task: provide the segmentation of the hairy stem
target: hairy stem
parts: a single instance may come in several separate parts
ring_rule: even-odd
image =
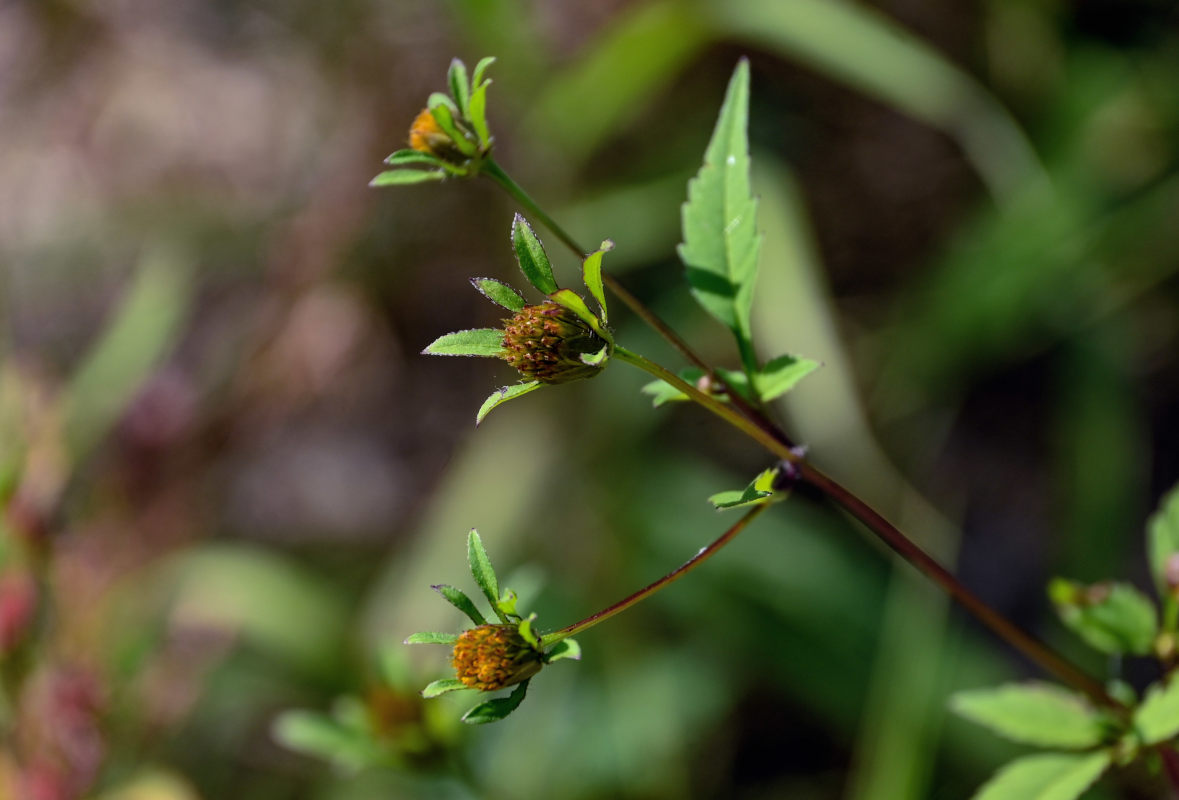
[[[654,582],[612,605],[580,621],[554,632],[544,635],[541,639],[542,646],[547,647],[561,640],[577,634],[629,608],[669,585],[711,557],[736,536],[770,505],[767,502],[754,507],[719,537],[678,568]]]
[[[1045,670],[1091,697],[1094,701],[1111,708],[1121,708],[1121,704],[1109,695],[1102,685],[1046,646],[1020,629],[988,605],[968,589],[950,572],[859,497],[805,461],[789,447],[715,398],[704,393],[661,366],[622,347],[616,347],[615,356],[665,381],[714,414],[740,430],[779,458],[794,465],[798,470],[799,478],[820,491],[861,522],[886,545],[951,596],[990,630]]]

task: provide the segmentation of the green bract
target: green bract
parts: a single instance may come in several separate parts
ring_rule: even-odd
[[[520,383],[499,389],[484,402],[477,414],[476,425],[496,406],[547,384],[558,384],[596,376],[606,364],[614,350],[614,338],[606,325],[607,311],[601,276],[601,258],[614,246],[607,240],[599,249],[585,258],[583,266],[584,284],[598,307],[598,313],[593,312],[582,298],[572,290],[559,288],[542,244],[526,220],[517,213],[512,226],[512,244],[518,263],[528,282],[548,297],[544,303],[529,305],[515,288],[491,278],[473,278],[472,283],[485,297],[514,314],[498,329],[487,328],[459,331],[441,336],[423,350],[423,354],[477,356],[503,359],[516,368],[524,380]]]
[[[425,632],[412,634],[405,640],[406,644],[443,644],[452,646],[452,661],[457,677],[433,681],[422,690],[422,697],[431,698],[456,690],[471,689],[488,692],[515,687],[509,696],[485,701],[468,710],[461,719],[470,724],[481,724],[500,720],[516,709],[524,699],[530,679],[546,665],[554,661],[569,658],[580,659],[580,648],[572,638],[556,638],[562,634],[552,634],[547,644],[533,629],[535,614],[523,618],[517,611],[517,594],[506,587],[501,594],[497,577],[478,533],[473,529],[468,533],[467,546],[468,564],[474,580],[489,603],[496,622],[490,622],[463,591],[448,585],[437,585],[433,587],[449,602],[465,614],[476,626],[461,633]]]

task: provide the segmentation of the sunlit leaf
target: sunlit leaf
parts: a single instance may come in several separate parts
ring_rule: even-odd
[[[577,293],[570,289],[561,289],[550,294],[549,299],[574,313],[600,336],[608,341],[612,340],[611,336],[604,328],[585,302]]]
[[[410,635],[404,641],[405,644],[443,644],[450,645],[455,643],[458,638],[457,634],[441,632],[419,632]]]
[[[604,254],[612,250],[615,246],[611,240],[602,241],[600,248],[586,257],[583,263],[583,280],[590,293],[595,299],[599,306],[602,323],[607,321],[607,308],[602,276],[602,262]]]
[[[452,95],[461,116],[467,117],[470,92],[470,84],[465,64],[459,58],[453,58],[448,71],[448,81]]]
[[[573,638],[567,638],[562,640],[553,646],[545,655],[545,660],[550,663],[562,659],[567,659],[580,660],[582,653],[580,646]]]
[[[447,334],[440,337],[425,348],[422,354],[456,356],[498,357],[504,352],[503,339],[504,335],[502,330],[494,329],[471,329]]]
[[[718,509],[725,509],[751,505],[765,501],[774,495],[774,485],[781,468],[773,467],[763,471],[742,490],[734,490],[717,493],[710,497],[709,501]]]
[[[470,688],[457,679],[440,679],[429,683],[421,692],[421,697],[429,699],[453,691]]]
[[[1141,705],[1136,709],[1133,719],[1134,727],[1144,744],[1153,744],[1167,740],[1179,734],[1179,682],[1173,674],[1167,684],[1156,684],[1148,690]]]
[[[410,169],[399,169],[381,172],[369,182],[369,186],[376,187],[395,185],[403,185],[442,180],[446,178],[446,173],[442,171],[430,170],[430,171]]]
[[[989,728],[999,735],[1016,742],[1053,748],[1084,749],[1101,743],[1107,734],[1106,720],[1084,697],[1060,687],[1044,683],[1026,683],[957,692],[951,700],[951,708],[960,715]]]
[[[754,376],[754,385],[761,400],[766,403],[777,398],[789,391],[800,381],[820,366],[819,362],[789,355],[784,355],[773,359],[758,369]]]
[[[540,241],[525,218],[517,213],[514,218],[512,229],[512,241],[519,266],[530,284],[545,295],[549,295],[557,291],[558,287],[552,269],[551,263]]]
[[[1099,778],[1111,764],[1112,757],[1109,751],[1102,750],[1091,754],[1050,754],[1032,755],[1017,759],[1006,765],[974,795],[973,800],[1075,800]]]
[[[476,289],[491,301],[512,312],[518,312],[524,308],[526,304],[524,299],[514,288],[503,282],[490,278],[476,278],[470,278]]]
[[[469,566],[474,580],[485,596],[496,610],[502,621],[506,622],[498,607],[499,591],[497,578],[480,536],[475,529],[471,529],[468,535],[468,542],[467,546]]]
[[[482,85],[485,72],[496,60],[492,55],[481,59],[476,65],[473,71],[471,84],[473,88],[478,88]]]
[[[464,592],[457,588],[446,584],[439,584],[432,587],[442,595],[445,599],[462,612],[476,625],[486,624],[487,620],[480,612],[473,602]]]
[[[476,425],[480,425],[489,412],[503,403],[521,396],[538,388],[542,385],[539,381],[528,381],[504,387],[491,394],[477,412]]]

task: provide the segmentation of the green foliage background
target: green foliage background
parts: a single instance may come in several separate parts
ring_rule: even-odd
[[[516,380],[506,364],[419,358],[418,351],[443,332],[500,322],[466,277],[517,278],[507,235],[515,208],[487,182],[368,189],[367,183],[442,80],[451,57],[498,56],[487,101],[498,160],[582,242],[615,241],[607,267],[717,363],[740,367],[726,331],[693,303],[676,256],[680,210],[737,57],[751,58],[753,178],[763,239],[751,326],[762,358],[792,352],[824,362],[780,408],[816,461],[949,563],[985,598],[1098,673],[1106,667],[1054,622],[1044,588],[1049,577],[1146,581],[1142,526],[1158,499],[1179,477],[1179,21],[1163,0],[986,0],[972,5],[745,0],[578,3],[549,0],[19,4],[0,9],[4,125],[0,127],[0,485],[38,486],[54,541],[37,663],[83,673],[101,685],[96,780],[78,796],[117,798],[836,798],[895,800],[967,796],[1014,748],[947,714],[950,691],[1036,675],[828,508],[806,496],[779,505],[708,565],[657,597],[581,637],[583,661],[539,675],[520,711],[501,724],[470,730],[448,725],[467,701],[388,699],[390,672],[417,687],[448,672],[439,649],[399,645],[411,631],[455,629],[461,619],[428,586],[464,582],[466,530],[477,525],[502,575],[545,626],[562,626],[603,607],[682,562],[729,524],[705,500],[767,467],[760,453],[690,407],[649,408],[641,375],[617,365],[596,380],[529,395],[470,425],[489,388]],[[344,771],[281,749],[270,736],[274,715],[288,708],[327,709],[344,694],[362,698],[359,714],[427,714],[448,751],[387,768]],[[674,365],[676,355],[616,307],[619,341]],[[1127,770],[1086,797],[1152,797],[1149,776]],[[3,776],[29,722],[8,697]],[[577,285],[577,262],[548,242],[560,283]],[[1139,686],[1155,676],[1129,663],[1123,675]]]

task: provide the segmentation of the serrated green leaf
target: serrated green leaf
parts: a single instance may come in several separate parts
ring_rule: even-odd
[[[1170,681],[1166,685],[1159,683],[1149,688],[1140,706],[1135,710],[1133,720],[1135,729],[1144,744],[1149,745],[1168,740],[1179,734],[1179,682],[1172,674]]]
[[[504,333],[498,329],[471,329],[451,333],[441,336],[423,350],[422,354],[454,356],[500,357],[504,351],[503,341]]]
[[[485,724],[501,720],[507,716],[519,706],[525,697],[529,680],[525,680],[517,686],[507,698],[499,698],[484,702],[472,708],[462,716],[462,721],[471,724]]]
[[[586,257],[583,263],[583,280],[588,290],[599,305],[601,322],[607,322],[608,316],[605,294],[602,276],[602,262],[604,254],[612,250],[614,246],[613,241],[607,240],[602,242],[600,248]]]
[[[1117,582],[1106,582],[1088,586],[1058,578],[1049,583],[1049,594],[1062,621],[1092,647],[1108,654],[1130,654],[1143,655],[1151,652],[1158,629],[1157,613],[1154,604],[1142,593],[1131,585]]]
[[[720,492],[712,496],[708,499],[718,510],[751,505],[764,502],[774,494],[774,483],[780,471],[779,467],[772,467],[761,472],[745,489]]]
[[[476,626],[487,624],[487,621],[470,598],[461,589],[445,584],[431,586],[449,602],[468,617]]]
[[[529,381],[501,388],[488,397],[477,412],[476,425],[480,424],[491,410],[503,403],[521,396],[540,387],[541,383],[537,381]]]
[[[1111,764],[1112,758],[1110,751],[1103,750],[1090,754],[1037,754],[1016,759],[1005,766],[974,795],[973,800],[1075,800],[1099,778]]]
[[[525,619],[521,620],[518,626],[518,631],[523,639],[534,647],[539,649],[540,645],[540,641],[533,631],[532,624],[536,618],[535,612]]]
[[[447,176],[445,171],[430,171],[410,169],[399,169],[381,172],[369,182],[369,187],[378,187],[394,185],[406,185],[424,182],[444,180]]]
[[[749,63],[743,59],[734,72],[701,168],[688,185],[688,199],[682,208],[683,242],[678,249],[693,294],[703,307],[732,331],[737,340],[745,370],[752,375],[756,366],[750,335],[750,317],[760,241],[756,226],[757,204],[751,193],[747,127],[749,92]]]
[[[507,284],[491,278],[476,278],[469,279],[479,292],[496,304],[512,312],[518,312],[524,308],[526,303],[523,297],[514,288]]]
[[[441,168],[444,162],[432,154],[412,149],[403,149],[394,152],[385,159],[385,163],[393,166],[397,166],[407,164],[430,164]]]
[[[957,692],[951,699],[951,708],[960,715],[992,730],[999,735],[1016,742],[1053,748],[1084,749],[1100,744],[1107,733],[1105,718],[1080,695],[1057,686],[1045,683],[1026,683]]]
[[[480,87],[483,83],[483,79],[485,72],[496,60],[492,55],[481,59],[476,65],[472,74],[472,87],[476,89]]]
[[[461,116],[467,117],[470,92],[470,84],[465,64],[459,58],[453,58],[448,70],[448,81],[452,95]]]
[[[433,698],[452,691],[460,690],[470,688],[457,679],[440,679],[429,683],[421,692],[422,697],[428,699]]]
[[[503,622],[508,622],[498,607],[499,591],[497,578],[477,530],[471,529],[468,535],[467,549],[469,566],[474,580],[493,607]]]
[[[754,385],[761,400],[767,402],[776,399],[792,389],[796,384],[820,366],[818,362],[789,355],[782,355],[766,363],[754,375]]]
[[[1179,485],[1163,497],[1156,512],[1149,518],[1147,525],[1147,546],[1151,570],[1160,596],[1174,602],[1167,577],[1167,565],[1169,560],[1179,555]],[[1179,569],[1172,572],[1179,573]]]
[[[419,632],[410,635],[404,641],[405,644],[441,644],[452,645],[459,639],[457,634],[442,632]]]
[[[607,341],[612,341],[612,335],[604,328],[583,299],[572,290],[567,288],[555,291],[549,295],[549,299],[574,313],[600,336]]]
[[[551,263],[540,241],[525,218],[517,213],[514,218],[512,229],[512,241],[518,263],[528,282],[546,296],[558,291],[558,287],[552,269]]]
[[[574,639],[568,638],[562,640],[552,647],[545,655],[545,662],[550,663],[558,660],[567,659],[580,660],[582,653],[580,646]]]

